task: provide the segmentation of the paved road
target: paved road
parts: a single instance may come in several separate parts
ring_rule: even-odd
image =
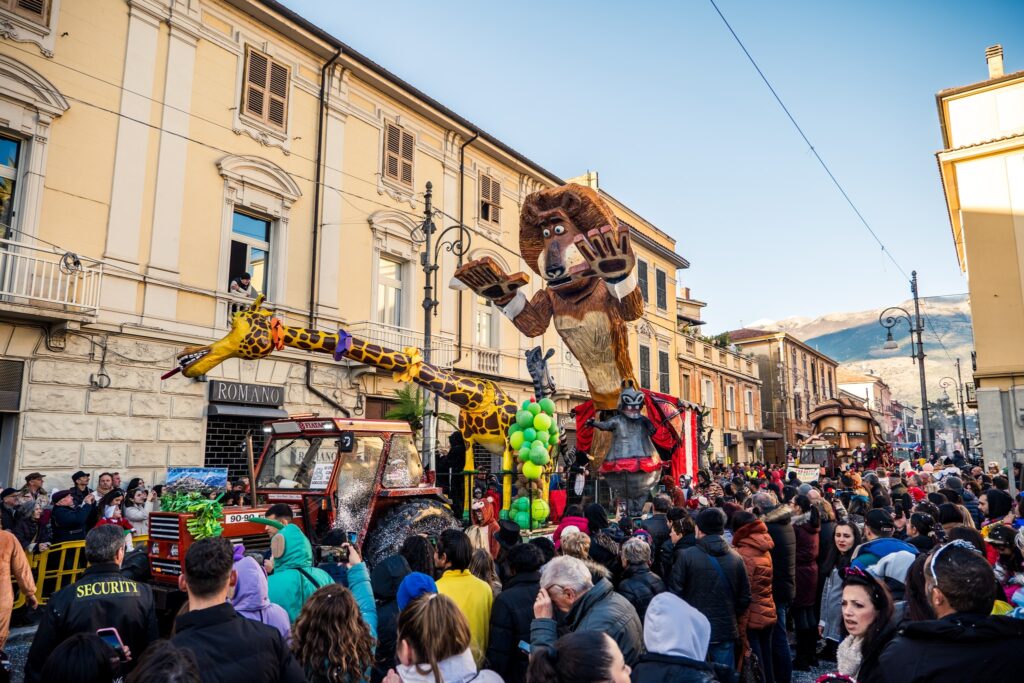
[[[12,629],[6,645],[4,649],[11,659],[12,665],[11,679],[12,683],[22,683],[25,663],[30,645],[36,629],[36,626],[26,626]]]

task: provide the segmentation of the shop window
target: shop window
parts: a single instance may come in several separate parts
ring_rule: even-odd
[[[639,345],[640,374],[640,380],[641,388],[646,389],[651,389],[651,357],[650,348],[645,345]]]
[[[378,266],[376,318],[378,322],[397,327],[401,327],[403,323],[403,278],[404,264],[400,261],[381,255]]]
[[[480,177],[480,216],[482,221],[497,225],[500,223],[501,188],[501,183],[486,175],[482,174]]]
[[[251,286],[259,293],[267,293],[269,283],[269,269],[271,234],[271,220],[236,210],[233,216],[230,249],[229,277],[232,281],[246,273],[251,276]]]

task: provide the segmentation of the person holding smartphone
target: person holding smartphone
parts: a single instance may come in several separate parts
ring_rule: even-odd
[[[76,634],[96,634],[102,629],[115,629],[122,640],[124,661],[121,671],[128,674],[134,666],[135,660],[151,642],[159,638],[153,595],[149,586],[126,578],[119,572],[126,550],[124,531],[119,526],[105,525],[91,530],[85,537],[85,555],[89,565],[79,580],[52,595],[47,604],[29,652],[25,670],[25,683],[36,683],[42,680],[43,666],[49,654],[65,640]]]

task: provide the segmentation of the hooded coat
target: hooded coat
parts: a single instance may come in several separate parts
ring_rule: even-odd
[[[972,678],[972,671],[983,675],[985,680],[1008,681],[1019,677],[1021,648],[1024,644],[1024,621],[1007,617],[969,614],[953,614],[940,619],[906,623],[899,630],[895,638],[881,654],[879,669],[881,673],[879,680],[889,683],[959,683]]]
[[[742,558],[750,582],[751,602],[743,623],[747,629],[762,629],[774,625],[777,620],[777,614],[772,592],[773,569],[771,554],[774,544],[763,521],[758,520],[741,527],[734,532],[732,544]]]
[[[771,553],[773,568],[773,599],[777,605],[789,605],[794,600],[796,593],[796,536],[792,524],[792,512],[787,506],[781,505],[764,514],[762,518],[772,539],[774,546]]]
[[[711,624],[711,642],[720,643],[734,640],[739,636],[738,621],[747,609],[751,601],[751,592],[743,560],[720,535],[710,535],[698,539],[695,547],[685,550],[675,558],[668,588],[675,594],[685,600],[707,617]]]
[[[230,602],[241,616],[276,628],[284,639],[289,638],[290,624],[288,614],[283,607],[271,602],[268,596],[268,579],[263,569],[253,557],[244,556],[234,563],[237,579],[235,590]]]
[[[278,533],[284,541],[285,545],[282,555],[274,560],[274,569],[268,580],[268,592],[270,601],[283,607],[288,613],[289,621],[293,623],[298,616],[305,601],[319,588],[333,583],[332,577],[324,571],[313,566],[313,554],[311,545],[301,530],[293,524],[287,524]]]
[[[617,643],[627,664],[633,666],[638,660],[643,647],[642,626],[635,609],[626,599],[616,593],[608,580],[603,579],[576,600],[562,622],[562,633],[589,630],[605,632]],[[534,619],[530,624],[530,644],[535,647],[553,647],[560,634],[557,622],[553,619]]]
[[[703,614],[680,598],[670,593],[663,593],[652,599],[644,624],[644,641],[647,651],[633,668],[631,679],[633,683],[709,683],[732,680],[731,672],[725,667],[704,662],[710,641],[711,625]]]
[[[378,683],[385,677],[388,670],[395,666],[397,639],[397,620],[400,612],[397,602],[397,592],[402,581],[411,571],[408,562],[400,555],[391,555],[375,566],[371,574],[371,585],[376,602],[377,620],[377,641],[374,667],[371,679],[372,683]]]

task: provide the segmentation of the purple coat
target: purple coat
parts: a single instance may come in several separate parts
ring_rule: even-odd
[[[233,566],[238,576],[234,594],[230,602],[238,613],[246,618],[272,626],[278,630],[287,643],[289,637],[290,625],[288,614],[283,607],[270,602],[268,595],[268,580],[263,568],[254,558],[246,556],[236,561]]]
[[[812,526],[809,513],[794,516],[793,524],[796,540],[796,593],[792,606],[797,607],[813,607],[816,601],[817,593],[817,575],[818,571],[816,562],[819,551],[819,532],[820,524]]]

